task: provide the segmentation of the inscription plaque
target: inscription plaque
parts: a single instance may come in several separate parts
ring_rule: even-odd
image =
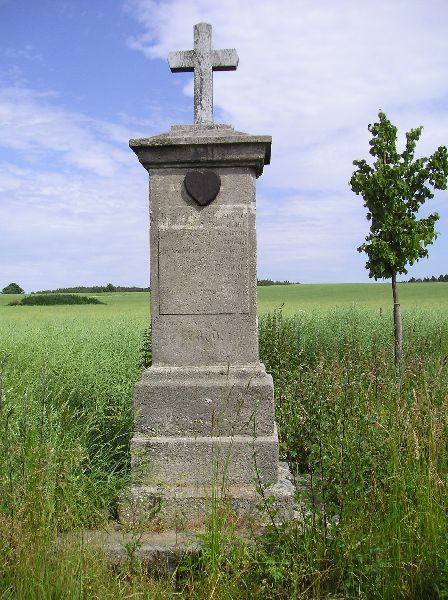
[[[248,254],[247,221],[244,233],[240,229],[227,227],[207,229],[195,227],[181,228],[158,228],[159,315],[202,314],[249,314]]]

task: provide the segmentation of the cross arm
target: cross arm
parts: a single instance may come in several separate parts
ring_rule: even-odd
[[[226,49],[222,50],[212,50],[212,67],[213,71],[223,71],[236,70],[238,65],[239,59],[238,55],[235,49]]]
[[[168,56],[168,63],[170,68],[172,72],[190,72],[194,70],[194,50],[188,51],[178,51],[170,52]]]

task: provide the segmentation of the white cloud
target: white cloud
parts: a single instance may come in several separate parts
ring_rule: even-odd
[[[344,281],[344,265],[351,252],[355,279],[366,278],[362,260],[355,250],[366,234],[367,224],[361,198],[352,193],[348,185],[355,158],[368,158],[368,123],[376,120],[379,108],[384,110],[402,133],[421,124],[426,125],[417,154],[430,153],[448,139],[448,37],[446,33],[448,6],[445,0],[414,1],[404,0],[337,0],[312,1],[308,0],[224,0],[216,4],[205,0],[172,0],[161,3],[154,0],[129,0],[127,6],[142,27],[142,33],[131,40],[130,45],[150,58],[166,59],[169,51],[192,48],[194,23],[205,21],[213,24],[213,45],[217,48],[236,47],[241,61],[235,73],[214,73],[215,120],[232,123],[239,130],[273,136],[272,163],[266,170],[259,185],[265,198],[259,214],[260,268],[276,276],[278,264],[285,264],[284,271],[299,279],[305,263],[313,265],[326,261],[328,271]],[[440,265],[442,243],[430,251],[436,255],[435,264]],[[191,97],[193,90],[191,78],[184,85],[184,93]],[[269,202],[274,207],[270,218],[262,214]],[[326,278],[323,268],[317,277]],[[442,208],[443,218],[448,211]]]
[[[126,130],[115,125],[99,122],[61,107],[57,102],[57,96],[53,93],[40,93],[24,87],[5,87],[0,90],[0,137],[2,146],[26,154],[27,158],[39,159],[49,152],[54,153],[53,160],[89,172],[102,176],[112,176],[118,167],[126,165],[131,158],[126,148]],[[120,146],[116,144],[118,138],[121,142]]]
[[[135,165],[126,173],[118,173],[112,178],[99,178],[94,174],[88,175],[64,174],[18,167],[7,163],[0,166],[0,254],[3,258],[0,264],[0,281],[20,279],[22,285],[29,291],[51,286],[57,287],[87,283],[94,284],[105,279],[118,283],[147,285],[148,241],[147,230],[149,223],[147,204],[147,181],[144,172],[135,160]]]
[[[312,197],[306,194],[296,195],[290,194],[279,203],[260,195],[258,201],[258,238],[260,270],[267,276],[272,272],[278,277],[304,281],[323,279],[327,281],[338,280],[342,271],[348,267],[362,267],[355,249],[363,240],[364,233],[363,228],[365,220],[362,214],[362,203],[358,202],[355,196],[344,196],[319,194]]]
[[[354,0],[317,2],[290,0],[248,0],[241,2],[226,0],[218,3],[196,0],[178,0],[160,3],[150,0],[133,0],[129,3],[145,32],[132,45],[143,50],[148,57],[165,59],[170,50],[192,47],[192,24],[203,19],[214,24],[214,47],[237,47],[240,63],[236,73],[215,73],[215,105],[237,128],[258,133],[272,133],[279,161],[293,152],[308,155],[310,147],[325,146],[329,158],[339,157],[341,145],[356,153],[367,150],[364,141],[367,124],[375,118],[380,107],[396,118],[410,108],[423,118],[428,114],[427,101],[447,98],[448,39],[445,28],[448,6],[443,0],[432,0],[428,3],[382,0],[361,3]],[[318,163],[314,174],[305,172],[311,186],[324,179],[334,183],[334,175],[327,176]]]
[[[148,219],[147,196],[147,175],[126,145],[133,130],[122,124],[95,120],[61,106],[59,97],[53,93],[39,93],[26,87],[14,88],[0,89],[0,147],[6,158],[0,165],[0,281],[19,280],[25,289],[34,290],[44,287],[96,283],[101,279],[132,285],[138,280],[142,285],[147,285],[148,242],[147,229],[144,224]]]

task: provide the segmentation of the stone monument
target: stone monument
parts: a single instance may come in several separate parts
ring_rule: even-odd
[[[213,124],[213,70],[235,70],[239,60],[235,50],[213,50],[211,43],[211,25],[201,23],[194,26],[194,50],[169,53],[168,61],[172,71],[194,71],[194,125],[172,126],[171,131],[154,137],[130,140],[130,146],[150,176],[150,251],[152,344],[152,366],[145,371],[134,392],[135,430],[131,444],[133,487],[121,507],[121,519],[157,519],[168,526],[173,521],[187,525],[204,523],[211,497],[227,500],[236,514],[257,516],[261,499],[258,491],[261,484],[267,496],[272,496],[283,511],[291,509],[294,489],[287,477],[287,467],[279,463],[277,430],[275,425],[272,378],[259,361],[256,304],[256,272],[255,181],[270,160],[271,137],[249,135],[235,131],[230,125]]]

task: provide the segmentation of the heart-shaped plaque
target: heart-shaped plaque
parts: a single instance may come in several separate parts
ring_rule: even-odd
[[[193,171],[188,171],[185,177],[185,187],[188,193],[199,206],[206,206],[214,200],[220,191],[221,181],[220,177],[214,172],[210,170],[203,170],[201,171],[195,170]]]

